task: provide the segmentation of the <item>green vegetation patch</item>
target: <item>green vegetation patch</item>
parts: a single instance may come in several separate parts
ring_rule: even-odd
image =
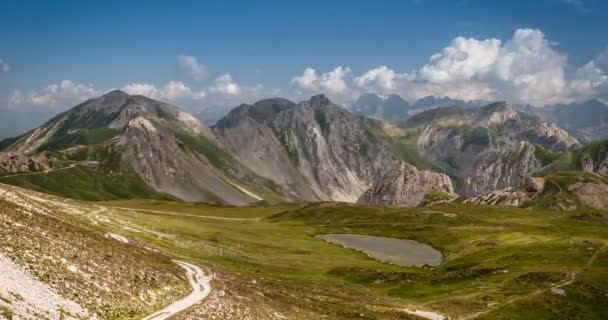
[[[196,136],[186,132],[178,132],[176,135],[178,146],[185,151],[195,151],[205,156],[211,163],[215,167],[221,169],[229,169],[229,164],[234,161],[231,156],[205,137],[201,135],[196,135]]]
[[[82,129],[62,136],[58,136],[40,147],[40,151],[56,151],[65,149],[73,146],[82,145],[89,146],[99,144],[107,141],[119,135],[121,131],[117,129],[99,128],[95,129]]]

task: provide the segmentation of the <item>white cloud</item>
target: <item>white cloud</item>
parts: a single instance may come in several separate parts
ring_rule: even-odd
[[[1,57],[0,60],[0,73],[10,72],[12,70],[12,66],[4,61]]]
[[[123,87],[123,91],[124,91],[132,95],[142,95],[153,99],[164,100],[172,102],[182,99],[200,100],[206,97],[206,93],[203,91],[195,91],[180,81],[170,81],[159,89],[155,85],[147,83],[132,83]]]
[[[177,65],[181,72],[192,78],[196,80],[200,80],[207,74],[207,70],[206,66],[200,63],[199,62],[196,57],[192,56],[184,55],[177,55]]]
[[[345,79],[351,72],[350,68],[346,68],[341,66],[338,66],[333,70],[324,74],[319,77],[318,81],[320,88],[327,91],[331,94],[338,94],[345,93],[348,88]]]
[[[594,60],[595,65],[604,72],[608,74],[608,45]]]
[[[95,88],[90,84],[81,84],[73,82],[69,80],[64,80],[58,84],[52,84],[42,89],[42,90],[25,93],[19,90],[15,90],[9,100],[9,107],[13,108],[18,106],[41,107],[67,107],[102,94],[102,91]]]
[[[241,94],[241,87],[235,82],[230,74],[224,74],[215,79],[214,84],[210,89],[213,92],[219,93],[225,95],[229,95],[233,96]]]
[[[319,76],[314,68],[307,68],[303,71],[302,75],[292,78],[291,83],[295,85],[300,89],[313,92],[314,91],[322,91],[331,94],[341,94],[346,93],[349,88],[347,82],[347,78],[351,73],[351,68],[339,66],[332,70]]]
[[[556,49],[540,30],[532,29],[517,29],[512,38],[504,42],[494,38],[481,40],[470,38],[457,37],[446,47],[438,53],[431,56],[428,63],[413,73],[400,73],[386,66],[381,66],[370,70],[353,79],[353,92],[357,94],[364,92],[397,93],[411,100],[417,99],[428,95],[445,96],[468,100],[505,100],[516,103],[527,103],[540,106],[558,103],[566,103],[592,98],[608,91],[607,87],[608,61],[608,49],[591,62],[580,68],[573,74],[567,75],[567,57]]]
[[[434,83],[448,83],[454,81],[467,81],[472,80],[475,76],[489,71],[496,62],[501,46],[501,41],[496,39],[490,39],[481,41],[471,38],[467,39],[459,37],[452,41],[451,45],[443,49],[442,52],[434,55],[430,59],[430,63],[426,65],[418,72],[421,79]]]
[[[355,86],[366,91],[377,91],[387,93],[393,93],[401,87],[405,81],[412,80],[412,76],[406,73],[398,73],[386,66],[382,66],[372,69],[357,77],[353,81]]]
[[[302,75],[298,76],[292,78],[291,83],[296,85],[301,88],[306,90],[313,91],[317,90],[317,85],[318,77],[315,69],[311,68],[307,68],[303,71]]]

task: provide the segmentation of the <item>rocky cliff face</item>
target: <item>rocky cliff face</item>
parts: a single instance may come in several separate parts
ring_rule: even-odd
[[[464,183],[462,194],[468,196],[484,194],[496,190],[501,190],[516,186],[522,185],[530,176],[541,168],[541,163],[536,157],[536,147],[528,142],[523,141],[518,144],[503,149],[495,148],[490,148],[476,155],[471,174],[464,179]]]
[[[235,154],[241,163],[262,176],[290,189],[290,192],[305,200],[330,200],[354,202],[370,187],[375,177],[382,174],[387,166],[395,159],[388,145],[376,137],[363,119],[352,114],[328,100],[325,96],[320,95],[297,104],[281,99],[266,100],[251,106],[242,106],[234,110],[224,119],[220,120],[215,128],[220,140]]]
[[[403,207],[413,207],[419,205],[430,191],[438,191],[453,195],[454,191],[451,180],[447,175],[428,171],[420,171],[413,166],[404,162],[394,164],[387,173],[379,177],[370,189],[369,189],[359,198],[358,203],[365,204],[381,205]]]
[[[584,152],[580,159],[580,165],[582,170],[586,172],[593,172],[598,173],[604,175],[608,175],[608,153],[600,154],[596,154],[596,160],[589,152]]]

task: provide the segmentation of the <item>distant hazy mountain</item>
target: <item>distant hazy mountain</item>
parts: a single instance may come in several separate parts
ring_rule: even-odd
[[[450,97],[442,97],[440,98],[432,96],[428,96],[418,100],[412,105],[412,109],[417,110],[425,110],[434,108],[447,107],[453,107],[470,108],[483,106],[489,103],[485,101],[475,100],[467,101],[449,98]]]
[[[410,104],[398,95],[363,94],[355,101],[351,107],[352,112],[356,114],[363,115],[375,118],[395,121],[402,120],[408,117],[408,113],[411,108]]]
[[[415,114],[429,109],[445,107],[452,107],[469,108],[481,106],[488,103],[481,101],[466,101],[454,99],[447,97],[440,98],[429,96],[418,100],[411,104],[398,95],[394,94],[388,95],[368,93],[369,94],[363,94],[350,106],[353,113],[394,122],[407,119]]]
[[[560,105],[544,108],[537,108],[536,112],[543,115],[563,128],[571,132],[582,141],[586,142],[598,140],[608,139],[608,106],[597,100],[591,100],[586,102],[564,105]]]

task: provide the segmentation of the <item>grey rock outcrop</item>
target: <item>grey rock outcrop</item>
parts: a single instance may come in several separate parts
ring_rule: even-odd
[[[586,153],[581,156],[580,165],[581,169],[586,172],[592,172],[604,175],[608,175],[608,151],[604,155],[600,154],[598,159],[594,161],[594,160],[590,153]]]
[[[516,207],[520,207],[529,203],[543,193],[545,184],[545,179],[541,177],[528,177],[523,185],[514,190],[510,189],[510,188],[502,190],[494,190],[482,195],[475,196],[464,200],[465,203],[470,203],[490,205],[496,205]]]
[[[14,152],[0,152],[0,172],[20,173],[24,173],[42,171],[49,170],[50,167],[44,154],[32,157],[21,154]]]
[[[376,180],[373,186],[369,189],[359,198],[358,203],[401,207],[414,207],[419,205],[423,200],[426,194],[432,191],[441,191],[452,195],[454,191],[451,180],[447,175],[428,171],[420,171],[413,166],[405,162],[395,163],[387,173]]]
[[[535,172],[542,167],[535,155],[536,150],[535,146],[527,142],[522,142],[516,145],[507,147],[501,149],[495,148],[491,148],[477,155],[470,175],[464,179],[464,184],[463,195],[470,196],[484,194],[496,190],[501,190],[512,187],[521,185]]]

